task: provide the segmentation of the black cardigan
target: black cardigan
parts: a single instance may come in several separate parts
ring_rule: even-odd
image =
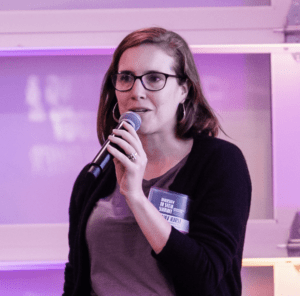
[[[171,185],[170,190],[189,195],[193,202],[190,218],[190,229],[189,234],[185,235],[173,228],[170,236],[164,249],[157,255],[152,251],[152,255],[168,270],[172,277],[175,285],[176,295],[180,296],[197,295],[218,295],[237,296],[241,295],[241,278],[240,274],[245,233],[250,206],[251,192],[251,183],[246,163],[240,150],[234,145],[226,141],[202,135],[194,137],[194,144],[186,162]],[[99,199],[109,195],[115,189],[116,179],[113,164],[106,172],[101,180],[93,181],[86,173],[89,165],[83,169],[75,182],[71,198],[69,212],[70,219],[69,238],[70,249],[68,262],[65,269],[64,295],[90,295],[90,270],[88,250],[85,239],[86,224],[93,208]]]

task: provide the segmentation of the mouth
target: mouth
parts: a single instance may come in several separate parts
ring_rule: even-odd
[[[130,111],[141,114],[145,113],[151,110],[147,109],[148,108],[136,108],[134,109],[130,109]]]

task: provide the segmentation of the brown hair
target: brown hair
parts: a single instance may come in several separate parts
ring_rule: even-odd
[[[187,81],[189,88],[188,94],[184,104],[186,110],[184,119],[179,109],[177,112],[177,120],[176,133],[179,138],[189,138],[198,133],[203,133],[215,137],[218,133],[220,126],[219,122],[212,109],[209,105],[202,92],[198,73],[193,56],[185,40],[175,32],[170,31],[157,27],[153,27],[134,31],[125,37],[114,52],[113,59],[109,68],[105,75],[102,86],[97,121],[97,128],[98,138],[101,145],[112,131],[116,124],[112,116],[113,108],[117,101],[114,88],[111,81],[111,75],[117,73],[119,61],[122,55],[127,49],[144,44],[149,44],[157,46],[165,51],[166,53],[174,58],[174,70],[177,76],[182,77],[182,79],[178,79],[179,84]]]

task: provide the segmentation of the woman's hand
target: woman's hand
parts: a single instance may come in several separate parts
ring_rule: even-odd
[[[120,147],[124,151],[126,155],[110,145],[109,144],[107,148],[108,152],[114,156],[114,162],[116,170],[116,175],[118,183],[120,187],[120,192],[127,198],[132,198],[140,196],[144,196],[142,188],[142,182],[144,175],[145,170],[147,163],[147,157],[140,140],[136,132],[132,126],[125,121],[123,127],[126,129],[114,129],[113,132],[114,136],[109,135],[108,139],[113,143]],[[135,155],[135,159],[131,160],[126,156],[131,154]]]
[[[145,196],[142,189],[142,182],[147,162],[147,158],[141,142],[137,134],[132,126],[125,122],[124,125],[125,130],[113,130],[114,136],[109,136],[109,140],[123,149],[126,155],[110,145],[108,145],[107,149],[114,157],[114,164],[115,164],[117,180],[120,187],[120,191],[125,197],[128,205],[132,211],[139,226],[154,251],[158,253],[162,250],[170,236],[171,230],[171,226],[153,205]],[[130,160],[127,155],[131,155],[132,153],[137,157],[133,160]]]

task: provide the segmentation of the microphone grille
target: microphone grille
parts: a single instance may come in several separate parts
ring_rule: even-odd
[[[135,130],[136,131],[140,128],[141,122],[141,118],[137,113],[130,111],[129,111],[122,114],[119,119],[119,122],[124,121],[124,120],[130,124]]]

